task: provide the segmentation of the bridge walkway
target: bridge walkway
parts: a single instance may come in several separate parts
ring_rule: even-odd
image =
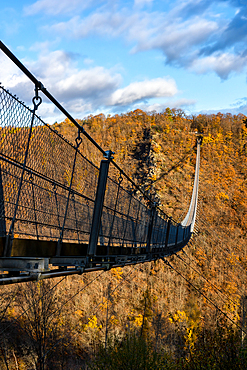
[[[0,268],[3,272],[0,277],[0,284],[9,284],[24,281],[109,268],[154,260],[174,254],[183,248],[191,238],[195,224],[199,179],[200,155],[200,137],[197,141],[197,156],[194,188],[189,210],[184,220],[179,224],[168,216],[144,193],[136,185],[114,161],[111,151],[105,152],[74,119],[0,41],[0,49],[28,76],[35,86],[34,106],[32,110],[0,85],[0,135],[1,139],[0,154]],[[42,102],[41,93],[45,95],[78,127],[78,135],[74,143],[69,142],[53,128],[42,120],[37,114],[39,106]],[[92,142],[103,156],[100,167],[95,166],[90,160],[83,155],[83,137]],[[140,196],[135,196],[138,190]]]

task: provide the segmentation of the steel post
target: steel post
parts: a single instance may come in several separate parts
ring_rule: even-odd
[[[169,236],[170,228],[171,224],[171,220],[170,217],[167,223],[166,235],[165,246],[166,248],[168,246]]]
[[[154,220],[154,216],[156,211],[156,207],[154,206],[152,206],[150,213],[151,213],[150,215],[150,219],[148,229],[147,241],[146,246],[146,253],[149,253],[150,251],[151,241],[153,228]]]
[[[106,187],[109,168],[110,161],[108,160],[102,160],[101,162],[98,181],[96,196],[93,213],[92,224],[91,229],[88,249],[88,253],[87,254],[92,256],[96,254],[96,249],[98,241],[102,213],[104,201]]]
[[[176,233],[175,246],[177,246],[178,238],[179,229],[179,225],[177,225]]]

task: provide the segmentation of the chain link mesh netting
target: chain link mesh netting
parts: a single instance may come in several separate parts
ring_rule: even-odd
[[[141,201],[133,195],[130,184],[124,174],[120,173],[118,179],[114,180],[112,179],[115,174],[115,169],[110,167],[105,196],[100,233],[101,244],[109,246],[123,246],[135,248],[146,247],[149,243],[152,251],[156,248],[164,248],[167,242],[167,251],[172,247],[183,242],[188,235],[188,229],[185,233],[183,227],[172,220],[168,239],[166,242],[166,237],[169,217],[156,208],[153,213],[149,202],[144,200]],[[152,229],[149,235],[149,228],[152,221]],[[111,172],[114,174],[111,177]]]
[[[35,116],[31,136],[23,182],[20,189],[20,181],[30,128],[32,116],[32,111],[1,87],[0,92],[0,127],[1,143],[0,156],[2,194],[0,207],[1,213],[1,220],[5,219],[5,225],[2,220],[1,236],[9,230],[16,205],[18,190],[20,193],[14,226],[14,232],[16,236],[26,236],[41,239],[51,239],[55,240],[59,238],[62,225],[64,224],[63,240],[83,242],[88,241],[90,230],[99,170],[78,151],[76,161],[71,190],[69,191],[75,154],[77,150],[75,145],[71,144],[48,125],[43,122],[39,117]],[[69,198],[67,214],[64,223],[65,210]]]
[[[83,147],[79,136],[73,145],[52,128],[35,115],[31,132],[30,128],[33,112],[0,85],[0,134],[1,139],[0,164],[0,236],[6,236],[11,228],[14,237],[70,242],[85,243],[89,241],[99,173],[99,169],[82,155]],[[138,248],[144,247],[149,243],[152,248],[164,247],[165,243],[169,246],[182,242],[188,235],[188,229],[171,221],[169,236],[167,241],[168,216],[157,211],[153,212],[148,201],[142,201],[133,195],[133,184],[121,173],[116,177],[117,169],[111,164],[107,183],[99,236],[99,244],[110,247],[114,246]],[[153,225],[151,235],[149,229],[151,221]],[[29,147],[28,138],[31,133]],[[26,155],[26,165],[24,165]]]

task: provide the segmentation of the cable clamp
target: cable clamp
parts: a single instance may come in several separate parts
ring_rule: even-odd
[[[115,153],[110,150],[106,151],[105,152],[104,157],[108,159],[109,160],[115,158],[113,156]]]

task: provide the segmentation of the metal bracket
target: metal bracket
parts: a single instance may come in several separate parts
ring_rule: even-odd
[[[105,151],[105,154],[103,156],[109,160],[115,158],[112,156],[116,153],[112,152],[114,151],[109,150]]]
[[[74,257],[53,257],[51,258],[50,259],[50,263],[54,266],[59,266],[65,267],[70,266],[74,266],[79,269],[84,269],[86,265],[86,258]]]
[[[35,273],[47,271],[49,271],[49,259],[47,258],[43,258],[23,257],[4,257],[0,258],[0,270],[5,271],[23,271]]]

